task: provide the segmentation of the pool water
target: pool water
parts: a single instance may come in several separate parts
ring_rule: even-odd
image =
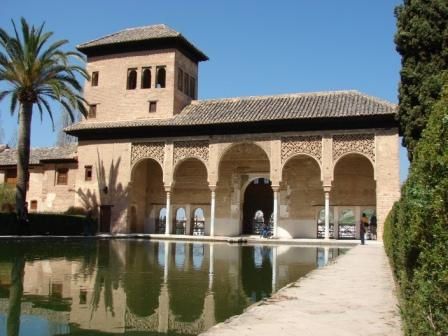
[[[334,258],[344,251],[340,249],[262,245],[232,245],[220,243],[202,243],[137,240],[79,240],[0,241],[0,335],[15,336],[98,335],[196,335],[236,314],[241,314],[246,307],[269,296],[274,292]]]

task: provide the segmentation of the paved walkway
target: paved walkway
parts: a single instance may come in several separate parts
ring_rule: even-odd
[[[235,336],[252,335],[273,335],[277,336],[286,335],[313,336],[329,335],[333,336],[376,335],[385,335],[390,336],[401,335],[401,325],[391,270],[382,243],[369,242],[364,246],[356,246],[328,266],[314,271],[304,278],[276,293],[268,300],[250,307],[241,315],[234,317],[223,323],[217,325],[202,335],[212,336],[231,335]]]

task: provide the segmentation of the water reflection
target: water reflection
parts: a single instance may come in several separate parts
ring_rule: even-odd
[[[141,332],[154,332],[177,335],[195,335],[236,314],[240,314],[247,306],[270,295],[274,291],[297,279],[316,267],[337,256],[340,251],[335,249],[302,248],[287,246],[231,246],[224,244],[206,244],[179,242],[100,240],[96,241],[73,241],[1,242],[0,247],[0,335],[14,336],[43,335],[47,336],[73,334],[80,335],[135,334]]]

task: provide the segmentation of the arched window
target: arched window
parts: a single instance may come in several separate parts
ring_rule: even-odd
[[[205,221],[204,212],[202,208],[198,208],[194,211],[193,216],[193,235],[204,235],[205,225]]]
[[[165,67],[157,67],[157,73],[156,84],[156,88],[165,88],[166,84],[166,72]]]
[[[149,68],[144,68],[142,72],[141,83],[141,88],[144,89],[151,88],[151,69]]]
[[[175,229],[175,234],[179,234],[182,235],[186,233],[186,213],[184,208],[180,208],[176,210]]]
[[[161,208],[159,214],[157,221],[156,230],[157,233],[163,233],[165,232],[166,222],[166,208]]]
[[[265,222],[264,215],[264,214],[262,210],[257,210],[254,215],[253,220],[253,225],[254,233],[259,235],[264,225],[264,220]]]
[[[127,88],[128,90],[132,90],[136,89],[137,81],[137,73],[136,69],[130,69],[128,70],[127,83]]]

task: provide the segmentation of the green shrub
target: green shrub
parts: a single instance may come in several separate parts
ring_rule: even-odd
[[[9,212],[14,211],[15,205],[15,188],[12,186],[5,184],[0,184],[0,212]]]
[[[69,215],[49,213],[33,213],[29,214],[29,224],[25,227],[20,227],[18,226],[15,213],[0,213],[0,235],[15,235],[21,233],[36,235],[82,235],[88,233],[93,234],[97,231],[95,225],[89,225],[89,220],[84,216]]]
[[[441,99],[435,106],[428,120],[428,124],[419,143],[416,148],[414,160],[411,166],[409,177],[402,189],[402,196],[400,200],[394,207],[386,221],[383,235],[386,250],[390,258],[400,289],[401,306],[405,332],[406,335],[448,335],[448,85]]]

